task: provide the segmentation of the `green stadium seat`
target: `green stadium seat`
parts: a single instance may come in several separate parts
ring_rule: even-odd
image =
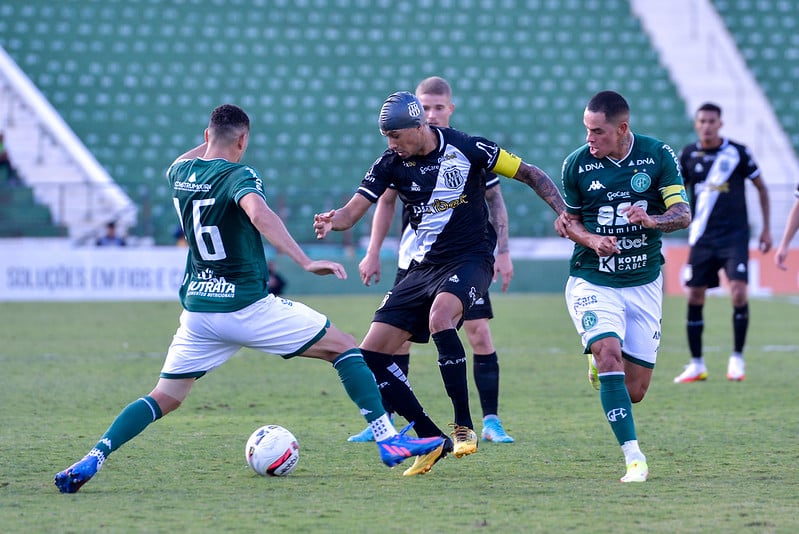
[[[799,123],[799,110],[795,104],[795,81],[799,75],[799,35],[796,28],[799,23],[799,4],[792,0],[712,0],[715,6],[734,38],[748,65],[760,83],[775,109],[778,110],[777,117],[787,132],[791,132],[791,141],[795,149],[799,149],[799,133],[796,128]]]
[[[174,157],[199,143],[211,108],[228,100],[246,107],[253,121],[253,136],[245,160],[261,170],[271,201],[285,210],[290,231],[308,237],[309,214],[349,198],[366,170],[387,145],[377,132],[376,113],[384,97],[398,89],[412,90],[421,78],[438,73],[453,82],[458,109],[453,125],[495,140],[541,166],[557,180],[562,158],[583,142],[582,107],[593,92],[610,87],[623,91],[637,109],[636,122],[656,136],[686,137],[691,131],[675,91],[624,0],[528,0],[519,8],[485,9],[490,3],[468,2],[441,14],[407,3],[393,12],[364,8],[360,1],[343,0],[333,3],[211,0],[188,5],[177,4],[109,5],[102,3],[31,3],[0,6],[0,43],[21,65],[121,186],[155,218],[148,225],[159,243],[171,243],[175,219],[163,173]],[[548,211],[526,195],[508,195],[512,235],[553,235]],[[788,41],[772,41],[771,47],[780,51]],[[773,24],[782,24],[782,16],[774,16]],[[787,101],[789,89],[779,91]]]

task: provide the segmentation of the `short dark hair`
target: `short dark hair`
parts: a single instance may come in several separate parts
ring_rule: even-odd
[[[441,95],[450,98],[452,97],[452,92],[450,84],[444,79],[438,76],[433,76],[425,79],[420,82],[415,91],[416,94],[424,94]]]
[[[713,112],[717,114],[721,117],[722,112],[721,107],[716,104],[710,102],[706,102],[700,106],[697,110],[697,115],[701,111],[706,111]]]
[[[589,101],[586,107],[588,111],[596,113],[603,113],[609,121],[616,121],[624,115],[629,115],[630,109],[628,104],[624,97],[618,93],[613,91],[601,91],[593,96]]]
[[[233,142],[240,136],[250,130],[250,121],[248,116],[240,107],[230,104],[223,104],[212,111],[208,127],[213,136],[225,142],[229,143]]]

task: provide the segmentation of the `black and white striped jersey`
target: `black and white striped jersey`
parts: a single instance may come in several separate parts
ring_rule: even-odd
[[[367,172],[358,190],[361,195],[374,203],[388,187],[395,189],[409,217],[409,224],[415,234],[408,250],[413,261],[439,264],[470,255],[493,255],[497,235],[489,222],[485,196],[487,171],[493,168],[501,150],[495,143],[480,137],[473,137],[454,129],[431,127],[438,134],[438,148],[425,156],[415,156],[403,160],[392,151],[386,150]]]

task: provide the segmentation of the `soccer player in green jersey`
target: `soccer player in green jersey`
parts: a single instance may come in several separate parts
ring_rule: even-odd
[[[179,157],[166,171],[174,202],[189,247],[185,276],[179,293],[183,308],[178,329],[170,346],[156,386],[149,394],[134,401],[122,410],[99,441],[81,460],[55,475],[54,482],[61,492],[74,493],[97,473],[109,454],[139,434],[150,424],[179,407],[198,379],[222,364],[243,346],[288,358],[302,356],[332,362],[346,391],[374,432],[382,461],[390,467],[411,456],[425,455],[443,445],[442,437],[414,439],[396,431],[383,408],[375,379],[365,363],[354,338],[332,325],[326,316],[298,302],[276,297],[268,292],[268,269],[261,236],[308,272],[345,278],[346,272],[341,264],[325,260],[312,261],[293,239],[280,219],[267,205],[262,180],[256,170],[240,163],[248,144],[250,129],[249,117],[242,109],[226,103],[212,112],[204,143]]]
[[[638,444],[631,405],[642,400],[649,386],[659,346],[662,309],[661,234],[688,227],[691,216],[677,159],[671,147],[656,139],[633,133],[630,129],[630,109],[625,99],[618,93],[604,90],[591,98],[583,114],[587,143],[566,158],[562,170],[564,197],[567,207],[556,223],[557,231],[575,242],[565,294],[569,311],[599,384],[601,405],[624,454],[627,471],[621,482],[644,482],[648,475],[647,461]]]

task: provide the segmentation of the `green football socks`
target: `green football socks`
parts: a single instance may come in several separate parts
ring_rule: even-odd
[[[149,396],[145,396],[131,403],[123,409],[102,437],[93,450],[99,451],[104,459],[111,453],[142,432],[148,425],[161,417],[163,413],[155,400]]]
[[[633,417],[631,400],[625,384],[625,377],[624,373],[599,373],[601,403],[610,426],[620,445],[637,439]]]
[[[333,366],[337,370],[340,379],[348,395],[358,407],[363,415],[369,423],[385,414],[380,394],[373,373],[366,364],[359,349],[352,349],[343,353],[333,361]]]

